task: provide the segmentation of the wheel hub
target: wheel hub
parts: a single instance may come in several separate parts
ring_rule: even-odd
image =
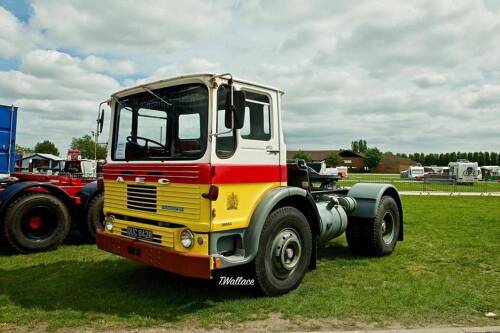
[[[44,205],[38,205],[33,207],[21,217],[21,225],[20,225],[23,236],[30,240],[36,241],[46,239],[47,237],[51,237],[57,228],[58,219],[57,215],[51,208]]]
[[[43,219],[39,216],[33,216],[29,218],[28,224],[31,229],[36,230],[40,229],[42,227],[43,223]]]
[[[287,249],[286,250],[286,258],[288,259],[292,259],[294,254],[294,253],[293,249],[289,248]]]
[[[394,236],[395,232],[395,219],[392,212],[391,211],[387,211],[384,216],[381,225],[381,232],[384,243],[389,244],[393,241]]]
[[[290,272],[294,270],[300,260],[302,249],[301,243],[299,238],[297,234],[294,230],[289,229],[285,229],[279,233],[274,239],[273,246],[275,253],[273,260],[275,266],[279,271],[286,272]]]

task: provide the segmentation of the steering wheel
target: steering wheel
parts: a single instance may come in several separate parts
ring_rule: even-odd
[[[153,143],[157,145],[163,149],[163,150],[168,151],[168,147],[159,142],[148,138],[137,136],[128,136],[126,139],[128,143],[143,148],[141,147],[146,147],[144,148],[149,149],[149,142]],[[143,146],[139,145],[138,143],[133,141],[138,139],[141,140],[145,142],[145,145]]]

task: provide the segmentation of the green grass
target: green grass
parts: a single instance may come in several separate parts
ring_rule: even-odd
[[[13,325],[32,326],[42,323],[50,329],[79,326],[98,328],[168,325],[176,326],[199,325],[206,327],[266,318],[279,313],[282,317],[301,323],[319,318],[354,327],[368,324],[376,326],[400,325],[409,326],[458,324],[463,325],[500,325],[499,318],[488,318],[483,315],[491,311],[499,314],[500,307],[500,199],[475,197],[404,197],[405,225],[405,242],[399,243],[394,254],[383,258],[363,258],[350,256],[344,237],[329,243],[319,251],[321,257],[317,269],[308,273],[299,289],[281,297],[271,298],[259,297],[252,289],[220,287],[214,282],[181,278],[165,272],[128,261],[99,251],[92,245],[69,244],[54,252],[28,255],[12,255],[4,254],[0,256],[0,322]]]

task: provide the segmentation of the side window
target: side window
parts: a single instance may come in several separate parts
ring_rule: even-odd
[[[240,132],[241,138],[248,140],[254,140],[267,141],[271,139],[270,125],[271,121],[270,103],[269,99],[266,95],[250,92],[246,92],[245,105],[245,116],[244,125]]]
[[[217,133],[224,133],[217,135],[216,141],[216,153],[218,157],[223,158],[227,158],[231,156],[234,152],[236,146],[236,142],[234,132],[229,130],[225,127],[225,109],[226,95],[228,91],[228,85],[221,85],[218,90],[217,95],[217,125],[216,129]]]
[[[244,118],[245,120],[242,128],[240,131],[240,135],[243,137],[248,136],[250,133],[250,123],[249,119],[250,115],[250,108],[247,106],[245,106],[245,111]]]
[[[194,113],[192,114],[180,114],[178,119],[179,125],[178,132],[178,138],[182,140],[190,140],[199,139],[201,134],[200,127],[200,113]]]
[[[114,150],[114,158],[119,159],[125,159],[125,146],[127,141],[126,138],[132,134],[131,130],[132,126],[132,110],[127,108],[123,108],[118,111],[116,116],[119,117],[119,125],[117,130],[116,139],[116,146]]]

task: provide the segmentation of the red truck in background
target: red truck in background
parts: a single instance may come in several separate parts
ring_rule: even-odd
[[[25,172],[13,172],[10,177],[0,180],[0,237],[8,246],[21,253],[28,253],[55,249],[63,242],[72,228],[79,230],[87,239],[94,240],[96,229],[102,221],[102,207],[103,201],[102,194],[97,185],[95,167],[93,173],[90,177],[83,164],[89,161],[81,159],[80,152],[76,150],[69,150],[67,159],[64,163],[64,167],[58,174]]]

